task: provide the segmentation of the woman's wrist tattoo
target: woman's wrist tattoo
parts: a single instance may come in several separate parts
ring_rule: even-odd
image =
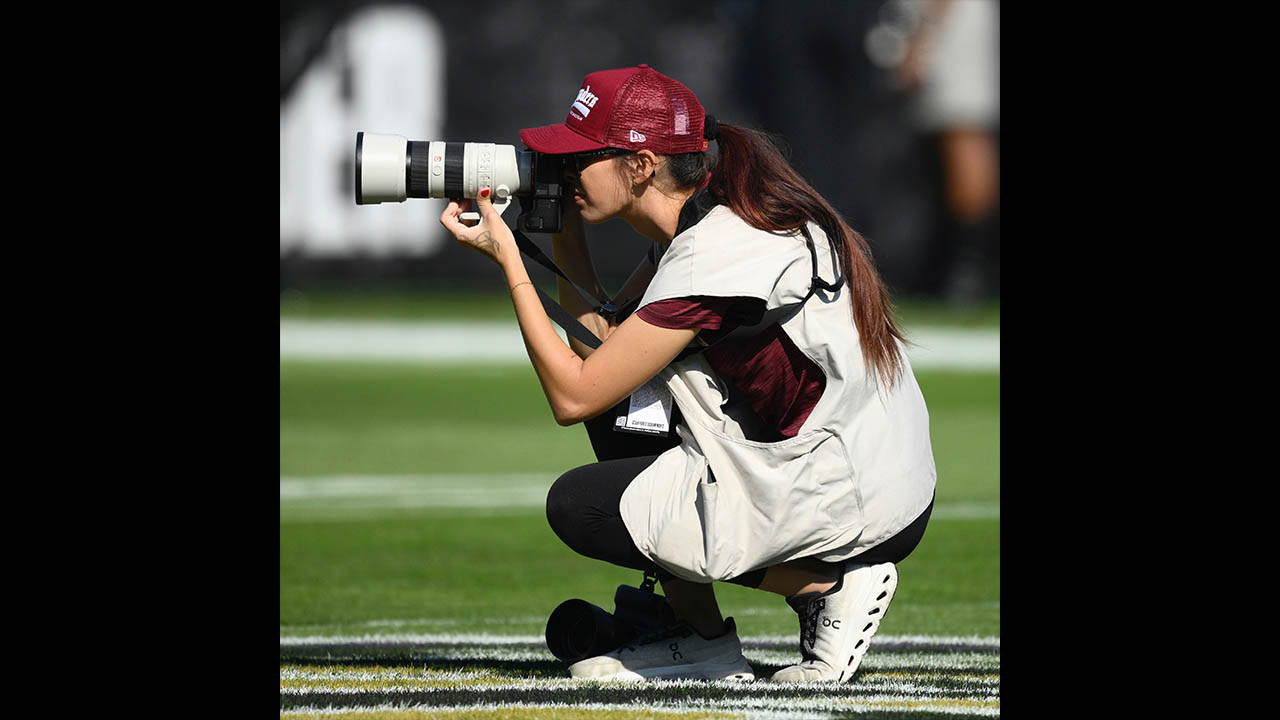
[[[481,249],[492,255],[497,256],[499,247],[498,243],[492,236],[491,232],[486,230],[477,238],[476,243],[477,248]]]

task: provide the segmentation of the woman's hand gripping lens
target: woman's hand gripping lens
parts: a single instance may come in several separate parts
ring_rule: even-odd
[[[482,187],[474,203],[471,199],[451,200],[440,218],[440,222],[454,237],[459,244],[480,252],[501,265],[514,253],[519,253],[513,234],[492,204],[490,187]],[[464,220],[460,218],[461,214],[471,211],[473,207],[480,213],[479,221]]]

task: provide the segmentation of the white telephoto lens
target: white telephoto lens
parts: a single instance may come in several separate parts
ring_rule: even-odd
[[[522,187],[514,145],[469,142],[461,143],[440,143],[432,142],[431,149],[430,198],[476,198],[482,187],[489,186],[499,198],[514,195]],[[437,158],[442,158],[439,172],[436,166]]]
[[[425,198],[460,199],[477,197],[480,189],[487,186],[493,189],[495,202],[532,191],[528,157],[523,178],[515,146],[490,143],[429,141],[410,141],[402,136],[359,132],[357,136],[355,171],[356,202],[361,205],[385,202],[402,202],[407,198]]]

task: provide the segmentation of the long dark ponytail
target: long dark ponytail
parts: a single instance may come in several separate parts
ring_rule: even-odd
[[[864,360],[891,387],[904,365],[897,341],[905,341],[897,326],[888,291],[877,271],[867,241],[845,221],[842,216],[795,171],[769,136],[753,129],[720,123],[717,127],[719,150],[714,166],[710,167],[709,191],[722,203],[727,205],[748,224],[761,230],[791,232],[811,221],[821,227],[841,255]],[[710,158],[708,153],[691,153],[673,157],[672,169],[675,182],[685,186],[702,184],[696,180],[705,180]]]

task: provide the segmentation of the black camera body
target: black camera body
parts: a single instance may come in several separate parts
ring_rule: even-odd
[[[501,214],[514,196],[520,199],[522,211],[517,220],[518,228],[526,232],[557,233],[563,230],[562,214],[567,188],[563,181],[565,156],[546,154],[526,149],[517,151],[514,146],[490,143],[429,141],[411,141],[402,136],[357,132],[355,155],[355,198],[358,205],[403,201],[408,198],[444,198],[456,200],[475,198],[482,187],[492,187],[491,201]]]
[[[517,194],[521,207],[521,213],[516,220],[518,228],[526,232],[557,233],[563,230],[563,204],[569,200],[566,196],[567,188],[563,183],[564,156],[552,155],[529,150],[517,151],[518,164],[525,156],[529,157],[531,190],[528,194]]]
[[[666,629],[676,622],[674,611],[666,599],[648,589],[622,585],[615,591],[615,613],[611,614],[599,607],[580,599],[571,599],[560,604],[550,616],[546,630],[546,640],[549,650],[560,660],[568,664],[609,652],[633,641],[645,633]]]

